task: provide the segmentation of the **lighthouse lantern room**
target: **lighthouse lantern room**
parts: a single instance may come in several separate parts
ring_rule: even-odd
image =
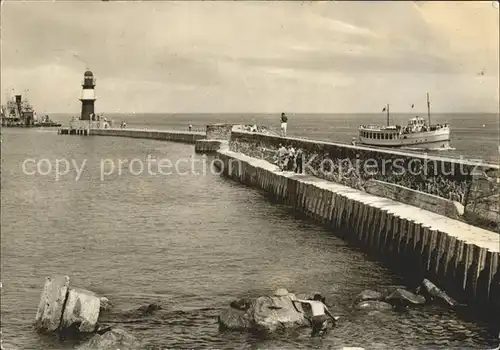
[[[96,100],[94,91],[95,85],[95,79],[92,72],[88,69],[84,74],[84,80],[82,86],[83,90],[82,91],[82,95],[80,100],[82,103],[81,115],[80,120],[91,120],[94,115],[94,104]]]

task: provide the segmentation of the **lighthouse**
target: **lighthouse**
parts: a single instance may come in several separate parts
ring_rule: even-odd
[[[94,104],[96,100],[94,91],[95,85],[95,79],[92,72],[88,69],[84,74],[84,80],[82,86],[83,90],[82,91],[82,95],[80,100],[82,103],[81,115],[80,120],[91,120],[91,117],[94,116]]]

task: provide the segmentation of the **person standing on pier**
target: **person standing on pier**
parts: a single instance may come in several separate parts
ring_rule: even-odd
[[[303,150],[300,148],[298,148],[295,153],[295,170],[294,168],[295,173],[302,174],[303,172]]]
[[[296,152],[292,145],[290,146],[287,151],[288,151],[288,161],[287,166],[288,164],[287,170],[290,171],[294,171],[295,169],[295,154]]]
[[[287,125],[287,117],[284,112],[282,113],[281,114],[281,137],[286,137]]]
[[[280,170],[280,171],[284,171],[284,169],[286,165],[287,153],[287,149],[281,144],[279,144],[279,146],[277,156],[277,163]]]

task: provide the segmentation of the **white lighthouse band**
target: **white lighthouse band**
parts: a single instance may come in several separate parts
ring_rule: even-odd
[[[94,89],[83,89],[82,92],[81,99],[84,100],[95,100],[95,93]]]

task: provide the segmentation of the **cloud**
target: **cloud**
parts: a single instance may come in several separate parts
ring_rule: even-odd
[[[78,112],[82,75],[86,67],[91,68],[97,77],[98,109],[104,111],[161,112],[165,111],[202,112],[266,112],[270,111],[343,112],[372,111],[389,102],[400,106],[431,92],[438,111],[495,110],[498,106],[498,12],[488,3],[336,2],[114,2],[77,1],[73,2],[4,2],[2,13],[2,86],[19,90],[30,89],[30,99],[35,106],[49,112]]]

